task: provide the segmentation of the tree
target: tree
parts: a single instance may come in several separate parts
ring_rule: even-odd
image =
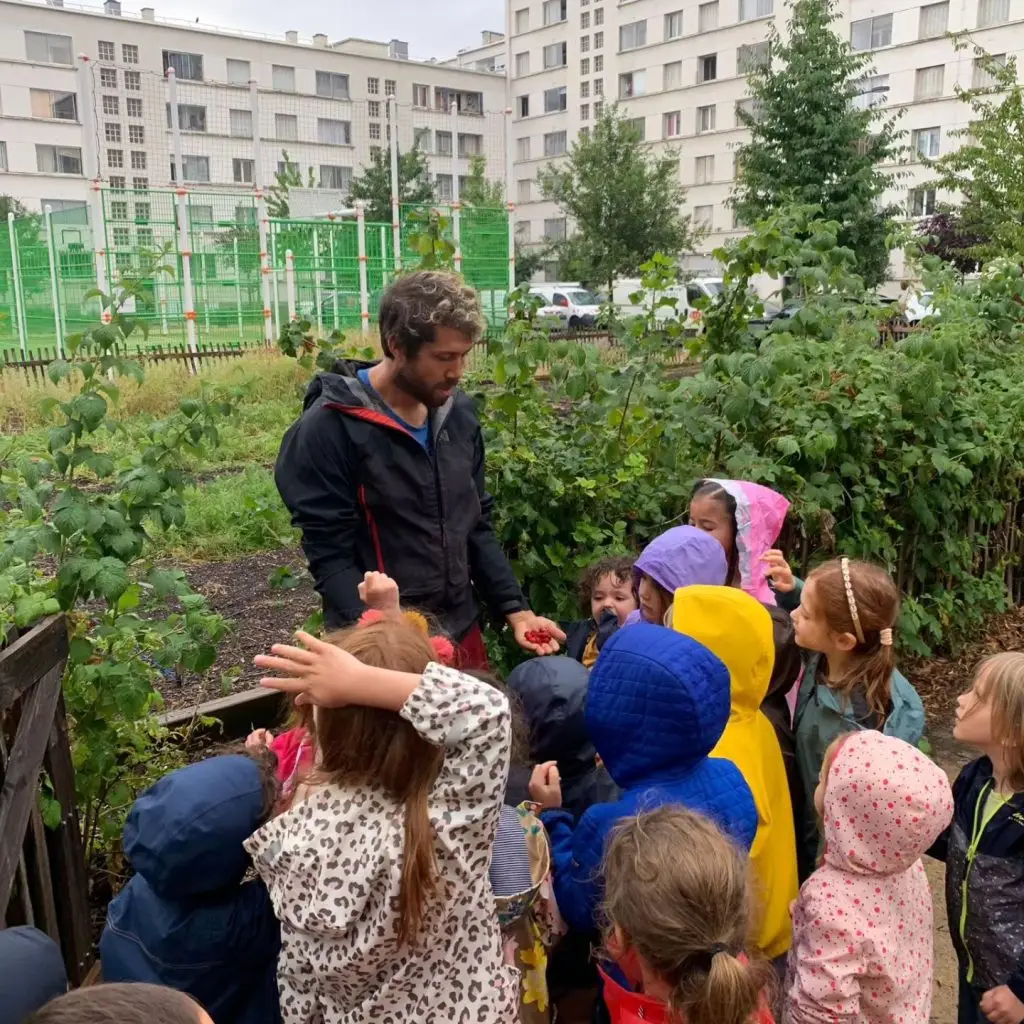
[[[871,69],[871,54],[854,52],[849,42],[832,30],[838,15],[834,0],[792,0],[786,39],[772,26],[766,58],[751,66],[747,76],[753,110],[738,107],[738,116],[752,137],[737,151],[737,179],[731,202],[741,223],[751,225],[790,204],[819,206],[825,219],[842,224],[840,243],[855,253],[858,272],[870,286],[884,279],[889,257],[886,238],[895,208],[881,208],[881,199],[894,177],[879,165],[892,162],[902,150],[902,133],[896,128],[897,115],[887,115],[876,105],[865,105],[858,100]]]
[[[527,248],[516,241],[514,250],[515,258],[515,279],[517,286],[530,281],[543,264],[545,257],[544,250],[533,248]]]
[[[549,165],[538,174],[543,196],[556,202],[573,227],[573,234],[560,247],[564,253],[570,252],[583,280],[612,284],[616,275],[637,275],[639,267],[659,251],[673,258],[693,249],[696,240],[689,218],[682,209],[686,194],[679,182],[678,151],[672,149],[657,156],[641,144],[640,132],[613,107],[607,107],[588,136],[578,137],[563,166]]]
[[[961,194],[963,198],[959,206],[961,214],[983,237],[972,247],[971,254],[977,258],[1024,253],[1024,95],[1018,82],[1015,57],[996,58],[974,45],[975,69],[988,80],[988,84],[969,89],[955,86],[957,96],[970,107],[973,115],[967,126],[950,133],[963,141],[959,147],[934,161],[935,187]],[[955,48],[962,51],[969,45],[964,36],[955,40]]]
[[[270,218],[287,218],[291,214],[288,198],[291,188],[316,188],[316,180],[312,165],[308,169],[308,176],[304,183],[298,163],[292,162],[287,151],[282,149],[281,168],[275,174],[275,184],[268,189],[267,208]]]
[[[500,181],[489,181],[486,176],[486,158],[481,155],[473,155],[470,162],[470,173],[460,191],[460,201],[467,206],[496,208],[504,205],[505,201],[504,186]]]
[[[20,200],[10,195],[4,194],[0,194],[0,221],[6,226],[9,214],[13,213],[16,219],[30,216],[29,212]]]
[[[979,251],[989,245],[991,241],[987,227],[969,212],[966,206],[960,210],[947,208],[941,209],[917,227],[921,239],[921,248],[924,253],[936,256],[953,265],[963,274],[974,273],[980,269]]]
[[[391,180],[390,155],[387,149],[380,147],[371,151],[371,161],[360,176],[353,180],[349,191],[350,199],[364,201],[366,220],[379,223],[391,223]],[[404,204],[429,204],[435,201],[435,190],[426,156],[418,149],[398,154],[399,203]]]

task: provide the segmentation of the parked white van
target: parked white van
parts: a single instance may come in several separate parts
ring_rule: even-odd
[[[530,286],[530,295],[539,297],[543,303],[538,315],[560,319],[569,328],[592,326],[596,324],[600,311],[601,301],[595,294],[577,283],[549,283]]]
[[[709,302],[716,298],[723,290],[723,279],[710,277],[697,277],[682,283],[671,286],[663,293],[677,300],[675,310],[666,306],[660,307],[656,312],[657,319],[667,319],[674,316],[689,320],[689,330],[702,331],[702,311],[696,307],[698,300],[703,299]],[[643,290],[641,279],[620,279],[615,282],[612,300],[620,315],[632,316],[645,314],[649,308],[650,296],[645,299],[646,305],[636,305],[631,302],[630,296]]]

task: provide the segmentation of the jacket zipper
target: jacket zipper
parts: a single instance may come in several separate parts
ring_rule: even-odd
[[[967,969],[966,976],[968,983],[973,983],[974,977],[974,962],[967,944],[965,932],[966,928],[968,908],[968,884],[971,871],[981,839],[987,826],[995,815],[994,813],[979,831],[978,825],[982,807],[987,793],[994,783],[991,779],[983,786],[976,803],[972,827],[971,839],[966,852],[966,859],[964,876],[961,889],[961,909],[959,925],[960,938],[967,957]]]

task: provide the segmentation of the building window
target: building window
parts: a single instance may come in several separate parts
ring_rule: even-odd
[[[547,157],[555,157],[563,155],[567,152],[567,133],[563,131],[545,134],[543,139],[544,145],[544,155]]]
[[[251,159],[239,158],[233,158],[232,162],[233,182],[241,184],[254,184],[254,161]]]
[[[668,138],[676,137],[681,135],[681,111],[673,111],[667,112],[663,115],[663,137]]]
[[[590,94],[590,81],[582,81],[580,84],[580,98],[589,98]]]
[[[590,106],[588,103],[580,104],[580,120],[583,121],[589,120],[590,114]]]
[[[83,174],[81,148],[36,144],[37,168],[40,172],[49,173],[79,175]]]
[[[769,59],[769,49],[770,45],[767,40],[753,44],[744,44],[737,48],[737,72],[745,75],[760,65],[767,63]]]
[[[368,77],[367,82],[367,91],[368,95],[379,95],[379,78],[375,77]]]
[[[719,19],[719,0],[712,0],[709,2],[700,4],[698,15],[698,32],[701,33],[718,29]]]
[[[436,174],[436,191],[438,199],[444,201],[451,201],[453,198],[453,184],[452,175],[448,174]]]
[[[944,90],[944,76],[945,64],[917,69],[915,75],[915,83],[914,100],[922,100],[941,96]]]
[[[529,137],[521,137],[516,140],[516,161],[523,162],[531,160],[531,141]]]
[[[137,98],[126,98],[126,113],[129,118],[143,118],[143,104],[141,99]]]
[[[8,171],[8,166],[7,147],[5,141],[0,141],[0,171]]]
[[[516,240],[522,243],[527,243],[531,241],[531,222],[527,221],[516,221]]]
[[[580,29],[589,29],[591,22],[591,16],[589,12],[583,12],[580,16]]]
[[[627,99],[642,95],[646,92],[646,71],[633,71],[619,75],[619,88],[618,93],[620,99]]]
[[[683,33],[683,11],[677,11],[665,15],[664,22],[664,40],[670,40],[682,37]]]
[[[709,54],[698,57],[697,62],[697,80],[698,84],[715,80],[717,77],[717,54]]]
[[[133,189],[137,191],[144,191],[149,189],[149,181],[148,177],[141,176],[133,177]],[[136,216],[139,220],[143,215],[139,212],[145,206],[146,213],[145,220],[149,217],[149,204],[137,204],[136,209]]]
[[[343,100],[350,99],[349,86],[349,76],[345,74],[321,71],[317,71],[315,76],[316,82],[316,94],[320,97]]]
[[[240,85],[244,85],[248,84],[251,78],[251,69],[250,62],[246,60],[228,58],[226,62],[227,70],[227,80],[229,84]]]
[[[549,25],[566,21],[567,17],[567,0],[545,0],[542,10],[543,18],[543,25]]]
[[[129,143],[137,145],[144,145],[146,141],[144,137],[145,133],[143,125],[128,125],[128,139]]]
[[[519,179],[517,182],[517,202],[522,203],[527,203],[531,201],[531,193],[532,183],[531,179]]]
[[[102,88],[113,89],[117,89],[117,70],[108,68],[100,68],[100,84]]]
[[[929,127],[915,130],[912,134],[912,149],[915,154],[926,159],[934,159],[939,156],[941,131],[939,127]]]
[[[868,109],[887,102],[890,87],[888,75],[873,75],[858,80],[856,84],[858,91],[852,102],[854,108],[860,110]]]
[[[544,47],[543,54],[543,67],[547,69],[566,66],[567,60],[567,50],[565,41],[548,45]]]
[[[566,237],[567,222],[565,217],[560,218],[549,218],[544,220],[544,239],[548,241],[564,241]]]
[[[291,92],[295,92],[295,68],[291,66],[272,65],[271,69],[272,73],[272,88],[276,91]]]
[[[425,108],[429,106],[429,86],[420,84],[413,84],[413,106]]]
[[[183,169],[183,178],[184,182],[210,183],[209,156],[195,156],[187,155],[182,157]],[[173,159],[171,165],[171,180],[176,181],[176,169]]]
[[[714,156],[711,155],[695,157],[695,167],[694,180],[696,185],[703,185],[712,183],[714,180]]]
[[[323,144],[345,146],[351,145],[351,122],[342,120],[317,118],[317,140]]]
[[[693,217],[693,224],[697,229],[710,232],[713,228],[713,205],[694,206]]]
[[[141,72],[137,71],[124,71],[124,87],[126,91],[141,91]]]
[[[119,149],[107,149],[107,163],[110,168],[124,168],[124,159],[123,150]]]
[[[381,137],[381,126],[379,122],[369,122],[368,127],[368,136],[371,141],[380,141]]]
[[[515,73],[517,77],[522,77],[530,74],[530,54],[528,51],[516,54],[515,59]]]
[[[872,50],[891,45],[892,41],[892,13],[851,22],[851,48],[856,51]]]
[[[589,52],[590,48],[590,35],[581,36],[580,41],[580,52],[584,53]]]
[[[744,123],[741,117],[741,113],[755,121],[759,121],[761,116],[761,110],[760,105],[751,98],[746,98],[735,103],[735,110],[736,114],[735,119],[736,127],[743,127]]]
[[[430,146],[430,139],[431,133],[429,128],[420,127],[414,129],[414,139],[413,148],[420,152],[429,152]]]
[[[647,38],[646,33],[646,20],[640,20],[619,27],[619,51],[628,51],[646,45]]]
[[[279,113],[275,115],[275,138],[282,141],[297,141],[298,137],[297,124],[297,115]]]
[[[594,102],[593,107],[593,113],[595,119],[600,119],[603,109],[603,102]]]
[[[72,92],[61,92],[45,90],[30,89],[30,108],[33,117],[39,118],[78,121],[77,104],[77,95]],[[116,107],[117,98],[112,96]]]
[[[595,96],[603,96],[603,79],[598,78],[593,80],[593,91]]]
[[[118,248],[125,248],[131,246],[131,232],[129,227],[114,226],[112,229],[112,237],[113,245]],[[127,212],[127,203],[125,203],[125,219]],[[116,204],[111,204],[112,208]]]
[[[517,116],[520,118],[525,118],[529,116],[529,95],[523,95],[518,97],[517,96],[516,105]]]
[[[593,60],[594,74],[602,73],[604,65],[603,60],[603,55],[596,55]]]
[[[910,190],[908,200],[909,216],[914,217],[932,216],[936,210],[936,189],[915,188]]]
[[[435,131],[435,151],[436,155],[452,157],[452,133],[449,131]]]
[[[277,161],[277,174],[281,175],[300,176],[300,164],[295,161]]]
[[[231,136],[241,138],[253,138],[253,120],[251,110],[245,109],[229,109],[229,131]]]
[[[122,61],[126,64],[139,64],[139,50],[137,44],[128,44],[122,44]]]
[[[972,84],[972,89],[990,89],[996,86],[996,76],[987,69],[987,62],[982,58],[977,58],[973,61]],[[1006,54],[992,54],[992,61],[1000,66],[1005,66],[1006,60]]]
[[[701,134],[715,130],[716,126],[716,105],[711,105],[699,106],[696,110],[696,125],[695,129],[697,134]]]
[[[384,88],[385,86],[385,97],[392,97],[396,95],[397,88],[397,84],[395,80],[385,79]]]
[[[165,74],[172,67],[178,80],[203,81],[203,59],[202,55],[173,51],[163,50],[161,55]]]
[[[102,113],[107,116],[119,116],[119,100],[117,96],[104,95],[102,98]]]
[[[982,28],[1005,24],[1009,21],[1010,13],[1010,7],[1009,0],[980,0],[978,10],[977,27]]]
[[[944,35],[948,27],[949,2],[941,2],[920,7],[919,22],[919,39],[937,38]]]
[[[594,13],[594,23],[595,27],[603,25],[604,21],[604,10],[601,8],[597,8]]]
[[[381,106],[380,101],[376,100],[368,101],[367,106],[367,113],[369,118],[374,119],[379,119],[381,115]]]
[[[593,36],[593,46],[595,50],[603,48],[604,32],[595,32]]]
[[[319,165],[319,187],[347,192],[351,186],[352,178],[352,167],[336,165]]]
[[[590,75],[590,58],[583,58],[580,62],[580,72],[581,78]]]
[[[144,151],[133,150],[130,154],[130,162],[132,170],[147,170],[147,153]]]
[[[742,22],[770,16],[774,13],[774,0],[739,0],[739,7],[738,20]]]
[[[123,191],[126,186],[126,180],[124,176],[116,175],[110,175],[108,179],[111,190],[118,190]]]
[[[627,120],[627,124],[636,134],[639,141],[646,141],[646,117],[637,117]]]
[[[529,31],[529,8],[518,9],[515,13],[515,34],[521,34]]]
[[[544,113],[567,110],[566,86],[561,86],[551,89],[545,90],[544,95]]]
[[[98,61],[114,62],[116,59],[116,50],[114,42],[100,40],[97,45]]]
[[[178,104],[177,113],[178,126],[181,131],[196,132],[207,132],[207,124],[206,107],[192,104]],[[167,125],[171,128],[171,114],[169,105],[167,105]]]
[[[74,65],[71,36],[55,34],[25,31],[26,58],[30,61],[68,65]]]
[[[681,87],[682,81],[682,63],[679,61],[668,63],[663,66],[663,90],[673,90]]]

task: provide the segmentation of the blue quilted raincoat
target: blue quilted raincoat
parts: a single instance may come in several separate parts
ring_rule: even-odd
[[[709,816],[747,852],[755,836],[758,819],[753,797],[740,771],[729,761],[708,757],[725,729],[730,709],[730,675],[724,663],[697,641],[660,626],[641,624],[617,632],[606,644],[591,674],[586,710],[587,730],[610,775],[623,791],[618,802],[591,805],[575,827],[568,811],[549,811],[543,815],[553,849],[555,895],[561,913],[573,927],[594,928],[601,895],[600,867],[607,837],[621,818],[668,804],[678,804]]]

